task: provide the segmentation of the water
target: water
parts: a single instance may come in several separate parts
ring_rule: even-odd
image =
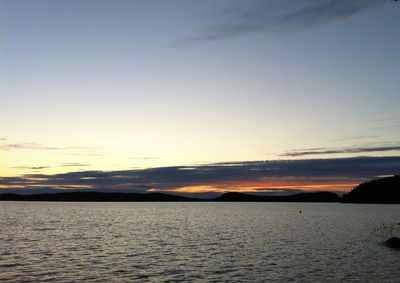
[[[136,280],[142,282],[290,282],[400,282],[400,251],[395,251],[381,245],[382,237],[375,229],[383,223],[400,223],[400,205],[376,205],[297,203],[56,203],[34,202],[0,202],[0,282],[80,282],[131,282]]]

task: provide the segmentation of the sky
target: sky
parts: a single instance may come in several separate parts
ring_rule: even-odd
[[[316,190],[347,191],[360,182],[400,172],[400,63],[399,2],[384,0],[281,0],[213,1],[177,0],[165,1],[113,0],[82,1],[42,0],[0,0],[0,189],[91,189],[181,192],[286,192]],[[324,170],[317,171],[322,162]]]

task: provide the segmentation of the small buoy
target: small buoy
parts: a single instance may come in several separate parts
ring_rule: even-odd
[[[300,211],[299,209],[299,213],[302,213],[301,209]]]

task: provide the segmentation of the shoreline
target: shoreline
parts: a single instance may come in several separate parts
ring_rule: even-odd
[[[162,193],[118,193],[98,192],[60,192],[40,194],[29,194],[27,195],[11,193],[0,193],[0,201],[18,201],[41,202],[285,202],[308,203],[339,203],[362,204],[400,204],[395,202],[380,202],[346,201],[346,197],[341,197],[334,193],[330,192],[321,192],[301,193],[292,195],[278,196],[262,196],[247,194],[232,192],[225,193],[216,198],[207,199],[182,196]]]

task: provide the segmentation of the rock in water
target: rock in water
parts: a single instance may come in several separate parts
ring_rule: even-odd
[[[396,237],[391,237],[390,239],[386,240],[383,244],[388,247],[395,249],[400,249],[400,238]]]

